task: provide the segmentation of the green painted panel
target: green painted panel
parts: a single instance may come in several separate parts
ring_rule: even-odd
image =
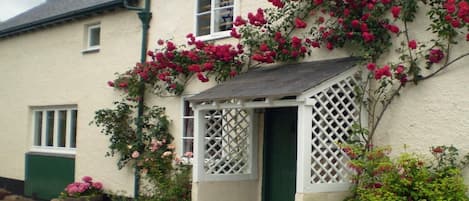
[[[277,109],[268,109],[265,114],[264,152],[264,160],[263,191],[263,201],[295,201],[296,185],[296,178],[297,126],[297,108],[279,108]]]
[[[63,191],[66,185],[74,181],[75,163],[74,157],[55,155],[49,155],[34,153],[27,153],[25,161],[25,195],[41,199],[48,200],[58,197],[61,191]]]

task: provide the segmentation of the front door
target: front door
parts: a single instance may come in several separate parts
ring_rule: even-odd
[[[282,108],[266,109],[264,127],[264,148],[263,179],[263,201],[294,201],[296,189],[296,167],[297,145],[297,107],[293,108]]]

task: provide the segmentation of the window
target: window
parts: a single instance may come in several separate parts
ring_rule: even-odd
[[[187,152],[193,152],[194,136],[194,114],[189,102],[187,101],[183,101],[183,125],[182,144],[183,142],[182,148],[182,152],[183,154]]]
[[[233,20],[234,0],[197,0],[196,23],[196,36],[203,40],[204,39],[210,39],[229,36],[229,32],[233,26]]]
[[[76,146],[77,122],[77,111],[76,106],[55,106],[50,107],[40,107],[32,109],[33,121],[33,143],[32,150],[35,151],[55,152],[64,153],[73,153]]]
[[[96,24],[92,25],[88,25],[86,28],[86,34],[85,36],[86,40],[86,44],[84,52],[94,51],[99,50],[100,44],[100,24]]]

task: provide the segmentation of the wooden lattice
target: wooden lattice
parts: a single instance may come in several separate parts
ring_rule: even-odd
[[[358,108],[355,99],[354,87],[357,82],[352,76],[346,78],[317,93],[311,97],[316,100],[312,111],[312,130],[311,169],[311,184],[332,183],[339,183],[348,182],[347,171],[347,164],[348,158],[336,144],[345,142],[350,135],[351,127],[358,118],[359,114]]]
[[[217,175],[240,174],[245,174],[249,172],[248,163],[249,159],[248,150],[249,144],[248,140],[249,134],[249,128],[252,124],[249,120],[249,114],[246,110],[240,109],[225,109],[221,110],[212,110],[205,113],[206,123],[204,147],[204,170],[206,174]]]

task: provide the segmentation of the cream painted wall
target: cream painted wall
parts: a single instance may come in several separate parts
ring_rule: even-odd
[[[74,21],[0,40],[0,106],[3,115],[0,115],[1,138],[0,145],[1,149],[0,156],[2,163],[0,167],[0,177],[24,180],[24,154],[30,149],[32,141],[32,127],[30,107],[70,104],[78,104],[76,169],[75,176],[78,181],[83,176],[88,175],[104,182],[105,188],[115,190],[124,190],[132,194],[133,178],[131,172],[126,170],[119,171],[113,158],[104,158],[108,143],[107,138],[99,132],[97,128],[88,125],[97,109],[111,106],[112,102],[119,95],[107,86],[106,82],[114,77],[114,72],[121,72],[134,64],[139,58],[141,30],[138,19],[135,13],[126,11],[117,11],[86,19]],[[85,29],[86,25],[97,22],[101,23],[101,48],[99,52],[82,54]]]

